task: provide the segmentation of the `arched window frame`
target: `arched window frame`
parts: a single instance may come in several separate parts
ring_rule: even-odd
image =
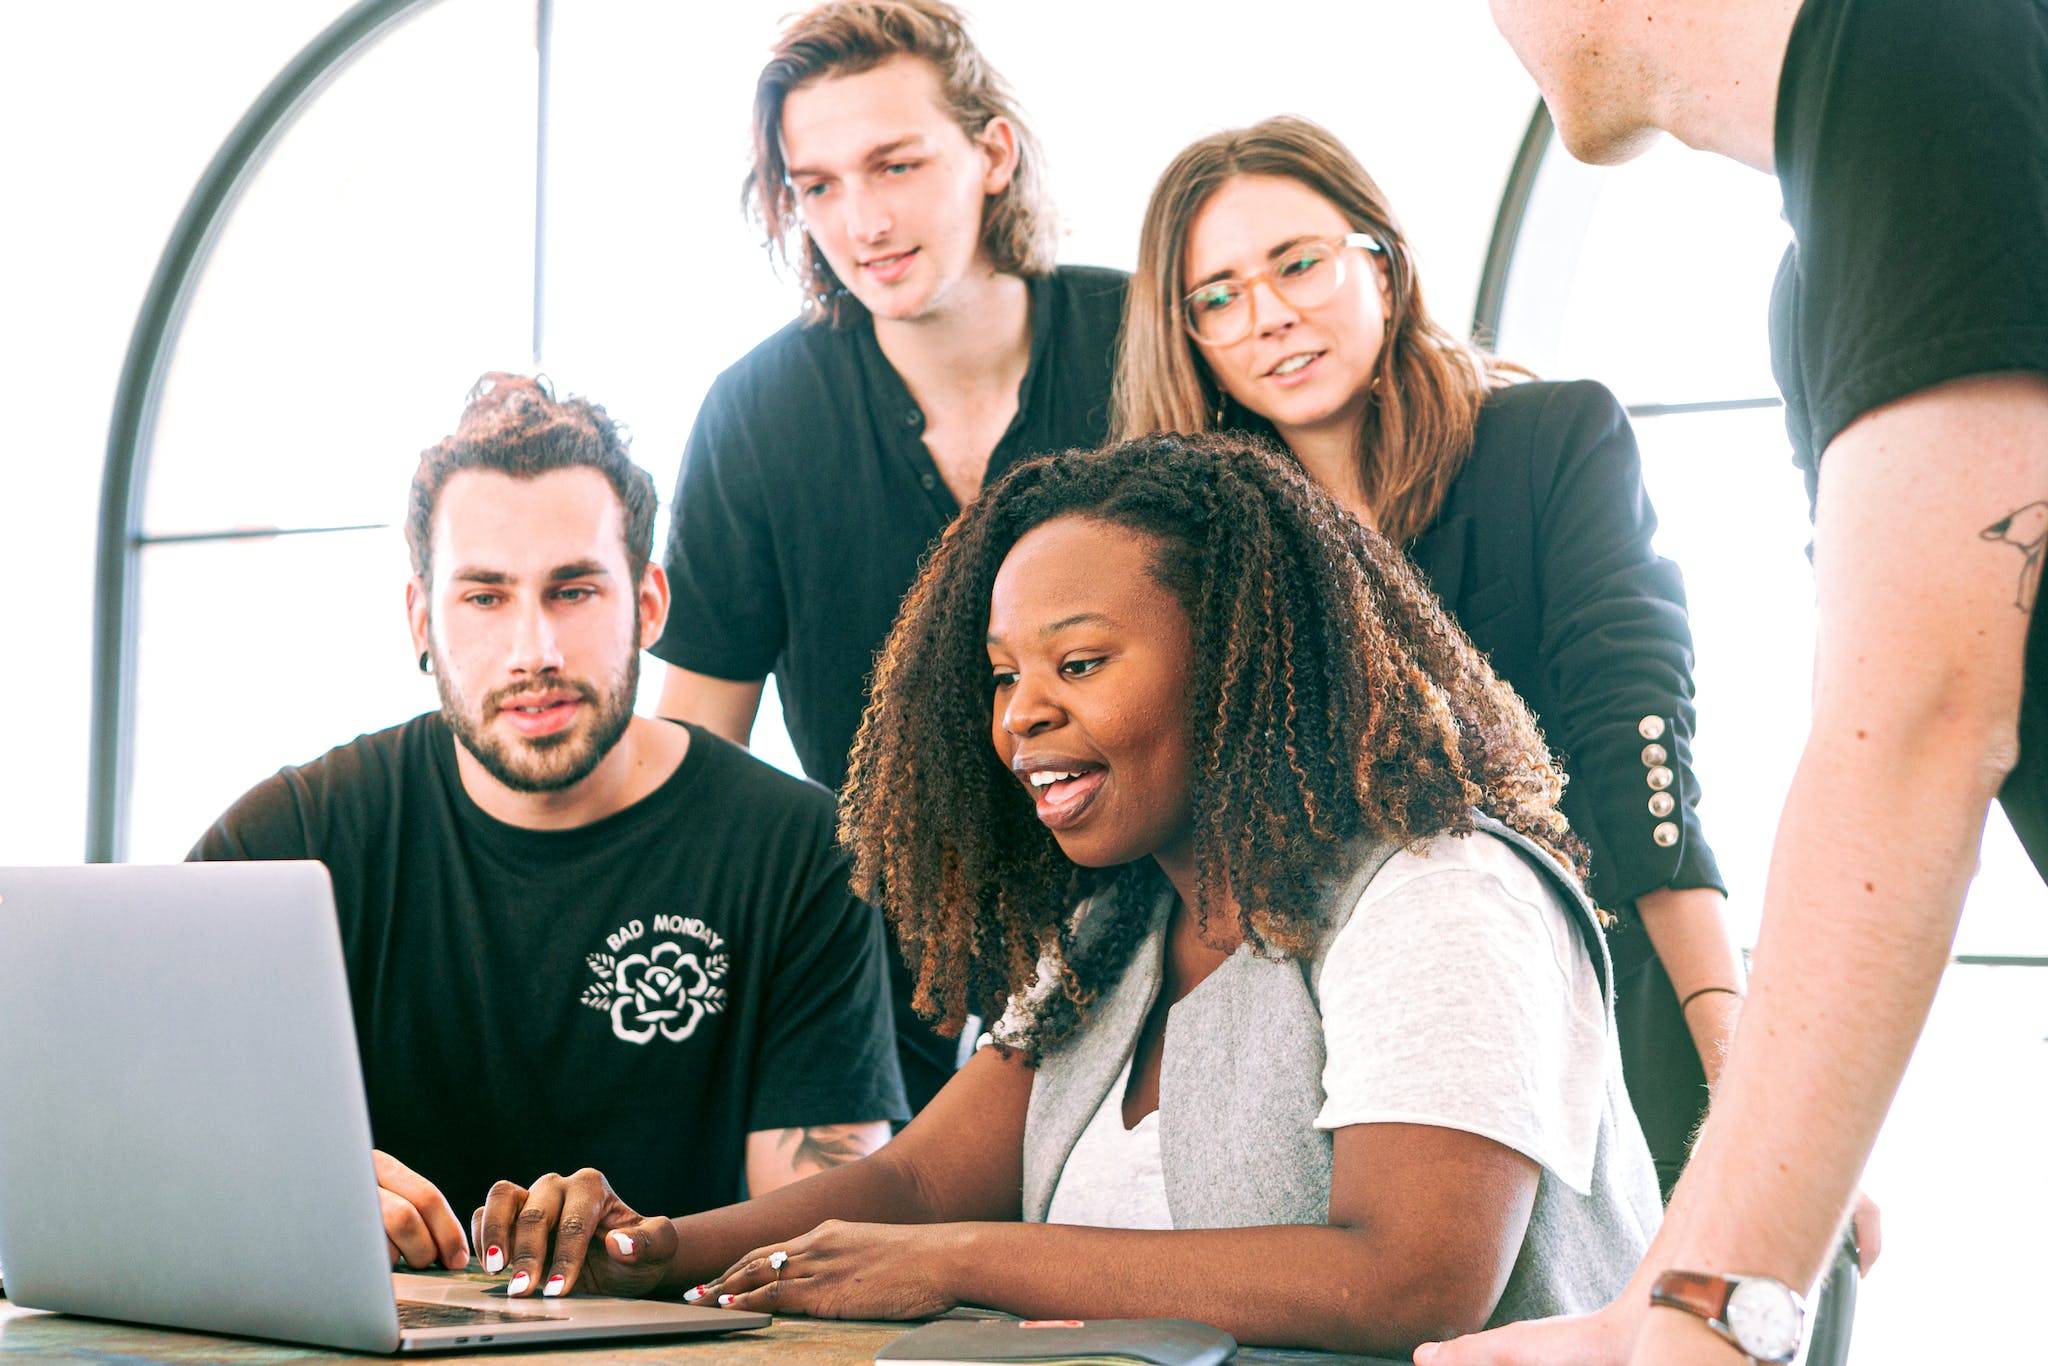
[[[142,549],[160,540],[199,541],[314,534],[365,528],[328,526],[151,537],[142,524],[161,393],[185,314],[222,229],[269,154],[324,89],[359,57],[438,0],[360,0],[303,48],[264,89],[215,153],[181,211],[157,264],[128,344],[114,399],[102,481],[95,576],[86,857],[91,862],[119,862],[127,853],[133,779],[137,587]],[[538,65],[533,305],[533,355],[541,351],[549,61],[554,0],[535,0]]]

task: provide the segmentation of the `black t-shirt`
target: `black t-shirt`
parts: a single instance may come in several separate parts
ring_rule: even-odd
[[[840,787],[863,708],[869,671],[929,546],[960,510],[923,441],[924,416],[877,343],[865,314],[841,326],[790,324],[721,375],[707,395],[689,440],[674,502],[666,562],[674,600],[655,655],[685,669],[727,679],[753,681],[774,672],[787,726],[805,773],[831,788]],[[1126,275],[1105,268],[1063,267],[1030,283],[1032,344],[1016,416],[991,455],[988,484],[1030,454],[1098,444],[1105,438]]]
[[[277,773],[239,800],[197,844],[194,859],[320,859],[332,875],[376,1144],[438,1185],[464,1221],[495,1181],[596,1166],[642,1212],[686,1213],[730,1202],[742,1193],[744,1137],[749,1131],[906,1117],[892,1042],[880,920],[848,892],[828,793],[776,771],[699,727],[677,772],[648,798],[593,825],[555,832],[511,827],[485,814],[461,787],[450,729],[432,712]]]
[[[1793,27],[1782,71],[1775,130],[1776,167],[1795,240],[1780,269],[1772,305],[1773,359],[1797,461],[1815,494],[1820,460],[1835,436],[1866,411],[1948,380],[1992,372],[2048,369],[2048,4],[2041,0],[1808,0]],[[2020,763],[2001,798],[2037,866],[2048,874],[2048,632],[2038,611],[2030,628]]]

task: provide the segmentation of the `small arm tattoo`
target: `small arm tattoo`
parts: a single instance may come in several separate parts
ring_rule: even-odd
[[[2022,613],[2031,615],[2037,595],[2042,571],[2044,549],[2048,549],[2048,501],[2035,501],[2021,507],[1981,531],[1980,539],[2004,542],[2019,550],[2022,556],[2015,605]]]
[[[867,1123],[848,1123],[777,1130],[774,1135],[775,1150],[798,1179],[860,1159],[880,1146],[877,1138],[886,1138],[886,1128],[878,1134],[874,1125]]]

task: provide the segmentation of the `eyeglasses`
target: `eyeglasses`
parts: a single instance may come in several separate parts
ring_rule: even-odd
[[[1289,306],[1296,309],[1311,309],[1329,300],[1346,280],[1345,249],[1353,247],[1383,255],[1385,247],[1371,234],[1356,232],[1335,239],[1313,239],[1294,244],[1274,267],[1247,278],[1230,277],[1206,283],[1185,295],[1179,306],[1184,327],[1197,342],[1212,346],[1230,345],[1251,334],[1254,324],[1253,288],[1263,281]]]

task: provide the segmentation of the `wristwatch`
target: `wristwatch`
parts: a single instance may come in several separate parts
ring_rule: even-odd
[[[1783,1283],[1767,1276],[1731,1275],[1666,1270],[1650,1291],[1652,1305],[1682,1310],[1702,1318],[1712,1330],[1754,1361],[1776,1365],[1793,1362],[1803,1340],[1807,1310],[1803,1298]]]

